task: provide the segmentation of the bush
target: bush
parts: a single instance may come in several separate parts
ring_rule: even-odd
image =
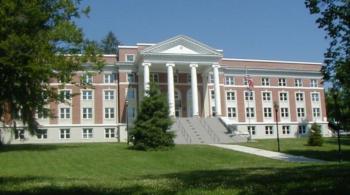
[[[314,123],[311,128],[310,131],[308,141],[308,145],[313,146],[322,146],[323,142],[323,138],[321,133],[321,129],[320,125],[319,125],[316,123]]]
[[[131,140],[130,140],[133,144],[133,148],[139,150],[157,149],[170,147],[174,146],[174,140],[173,142],[174,134],[168,131],[173,122],[169,116],[169,108],[166,96],[160,92],[160,89],[152,83],[149,90],[141,103],[139,112],[133,128],[130,133]]]

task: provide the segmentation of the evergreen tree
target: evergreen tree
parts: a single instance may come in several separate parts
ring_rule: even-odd
[[[117,54],[118,52],[118,47],[121,43],[120,42],[112,31],[111,30],[101,42],[101,48],[104,54]]]
[[[174,147],[174,140],[173,142],[174,134],[171,132],[167,131],[173,122],[169,116],[169,108],[166,96],[162,94],[158,86],[157,86],[151,82],[150,88],[143,100],[140,106],[140,109],[136,120],[134,124],[134,127],[131,131],[131,141],[133,144],[133,148],[139,150],[157,149],[167,147]]]
[[[322,146],[323,142],[323,138],[321,133],[321,129],[320,125],[319,125],[316,123],[314,123],[311,128],[309,133],[308,144],[308,145],[313,146]]]
[[[44,107],[51,102],[62,101],[57,93],[57,89],[52,88],[49,84],[50,79],[56,78],[65,83],[71,82],[75,72],[84,70],[83,64],[89,63],[94,67],[98,69],[102,69],[103,63],[94,44],[84,41],[84,36],[80,28],[76,26],[74,19],[79,18],[81,14],[88,14],[89,8],[80,11],[80,0],[2,0],[0,8],[0,87],[0,122],[5,123],[16,127],[15,120],[20,120],[27,126],[32,134],[39,127],[34,114],[47,115],[49,110]]]

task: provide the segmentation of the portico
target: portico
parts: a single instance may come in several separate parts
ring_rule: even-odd
[[[199,87],[197,75],[203,75],[208,78],[209,73],[213,73],[214,77],[214,83],[216,115],[221,115],[221,107],[220,90],[219,75],[220,67],[218,62],[223,56],[221,52],[195,40],[185,36],[178,36],[173,38],[149,47],[140,52],[140,62],[139,71],[143,76],[144,85],[143,83],[144,96],[148,94],[146,92],[149,88],[150,76],[150,72],[166,72],[167,80],[167,89],[169,108],[169,115],[175,118],[175,92],[174,71],[188,74],[188,82],[191,92],[191,100],[186,100],[191,102],[192,106],[190,116],[198,117],[200,116],[199,109]],[[176,84],[179,85],[187,86],[187,83]],[[202,97],[206,94],[200,94]],[[203,79],[201,84],[199,85],[203,85]]]

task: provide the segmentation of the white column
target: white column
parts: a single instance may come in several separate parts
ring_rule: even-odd
[[[151,65],[151,63],[142,63],[142,65],[144,68],[144,93],[145,97],[147,95],[146,92],[148,90],[149,90],[150,79],[149,68]]]
[[[214,85],[215,101],[216,115],[219,116],[223,115],[222,114],[221,109],[221,99],[220,94],[219,77],[219,70],[220,65],[216,64],[214,64],[213,66],[212,64],[214,76]]]
[[[175,65],[176,64],[168,63],[166,64],[167,68],[168,84],[168,95],[169,111],[169,115],[173,117],[175,116],[175,105],[174,84],[174,79],[173,68]]]
[[[191,70],[191,80],[192,98],[192,104],[193,116],[197,116],[199,115],[198,108],[198,96],[197,79],[197,73],[196,68],[199,66],[196,64],[190,64]]]

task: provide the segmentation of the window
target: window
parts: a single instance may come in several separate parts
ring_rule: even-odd
[[[60,139],[69,139],[70,137],[70,129],[60,129]]]
[[[281,108],[281,117],[285,117],[283,118],[289,117],[289,115],[288,108]]]
[[[60,98],[62,98],[62,100],[70,100],[71,98],[70,90],[61,90],[60,93]]]
[[[284,78],[279,78],[278,81],[278,85],[281,86],[286,86],[286,79]]]
[[[255,113],[254,108],[250,107],[247,107],[246,110],[246,116],[249,117],[255,117]]]
[[[136,109],[133,107],[128,107],[128,118],[133,119],[135,118],[136,114]]]
[[[245,100],[254,100],[253,93],[252,91],[245,91]]]
[[[127,93],[127,99],[135,99],[135,88],[128,88]]]
[[[244,78],[243,79],[243,85],[248,85],[248,81],[246,77]]]
[[[318,84],[316,79],[311,79],[310,82],[310,87],[318,87]]]
[[[70,108],[60,108],[60,118],[63,119],[69,119],[70,117]]]
[[[187,74],[187,82],[190,83],[191,83],[191,74]]]
[[[155,82],[155,83],[159,82],[159,74],[157,73],[151,73],[150,76],[150,81]]]
[[[24,140],[25,138],[24,133],[24,129],[18,129],[16,130],[15,131],[15,140]]]
[[[273,126],[265,126],[265,134],[268,135],[272,135],[273,133]]]
[[[114,81],[114,75],[112,74],[104,74],[104,83],[113,83]]]
[[[92,117],[92,108],[83,108],[83,112],[82,116],[83,114],[83,119],[91,119]]]
[[[92,100],[92,91],[88,90],[84,90],[82,93],[82,96],[83,100]]]
[[[270,82],[269,78],[262,78],[262,81],[261,82],[263,86],[270,86]]]
[[[236,108],[234,107],[228,107],[227,110],[228,111],[227,116],[232,118],[236,117]]]
[[[290,134],[290,126],[282,126],[282,133],[285,134]]]
[[[213,74],[209,74],[208,77],[208,83],[214,83],[214,75]]]
[[[283,92],[281,93],[280,94],[280,101],[287,101],[288,99],[288,94],[284,92]]]
[[[303,86],[302,79],[295,79],[295,86],[298,87],[302,87]]]
[[[299,92],[297,93],[296,94],[296,101],[304,101],[304,94]]]
[[[320,108],[313,108],[313,117],[318,118],[320,117]]]
[[[215,99],[215,91],[213,90],[209,91],[211,92],[211,99]]]
[[[126,62],[134,62],[135,58],[134,60],[135,55],[133,54],[126,54]]]
[[[216,107],[214,106],[212,106],[212,116],[216,116]]]
[[[235,83],[234,77],[232,76],[225,76],[225,85],[234,85]]]
[[[227,98],[227,100],[231,101],[235,100],[235,92],[229,91],[231,92],[226,92]]]
[[[255,126],[247,126],[248,131],[250,135],[255,135],[256,134],[256,130]]]
[[[105,128],[105,138],[116,138],[116,133],[114,128]]]
[[[136,78],[135,73],[129,73],[127,74],[128,78],[128,82],[131,83],[136,81],[136,80],[135,76]]]
[[[37,138],[40,139],[47,139],[47,129],[37,129],[36,134]]]
[[[271,92],[264,92],[262,93],[263,97],[263,101],[271,101]]]
[[[319,95],[319,93],[313,93],[311,94],[312,98],[313,103],[314,102],[318,102],[320,100]]]
[[[297,116],[300,117],[305,117],[305,109],[303,108],[297,108]]]
[[[108,90],[104,91],[104,99],[107,100],[113,100],[114,98],[114,91],[112,90]]]
[[[178,83],[179,81],[179,75],[178,74],[174,74],[173,78],[175,83]]]
[[[82,134],[83,139],[89,139],[93,138],[93,129],[91,128],[84,128]]]
[[[43,110],[42,112],[38,112],[37,115],[38,113],[38,118],[41,119],[46,119],[48,116],[49,115],[48,111]]]
[[[106,119],[110,119],[114,118],[114,108],[105,108],[105,117]]]
[[[92,75],[84,74],[83,77],[84,82],[88,84],[91,84],[93,82],[93,78]]]
[[[272,117],[272,108],[268,107],[265,107],[264,110],[264,117],[268,118]]]
[[[306,125],[299,125],[298,128],[298,133],[301,134],[305,134],[306,132]]]

